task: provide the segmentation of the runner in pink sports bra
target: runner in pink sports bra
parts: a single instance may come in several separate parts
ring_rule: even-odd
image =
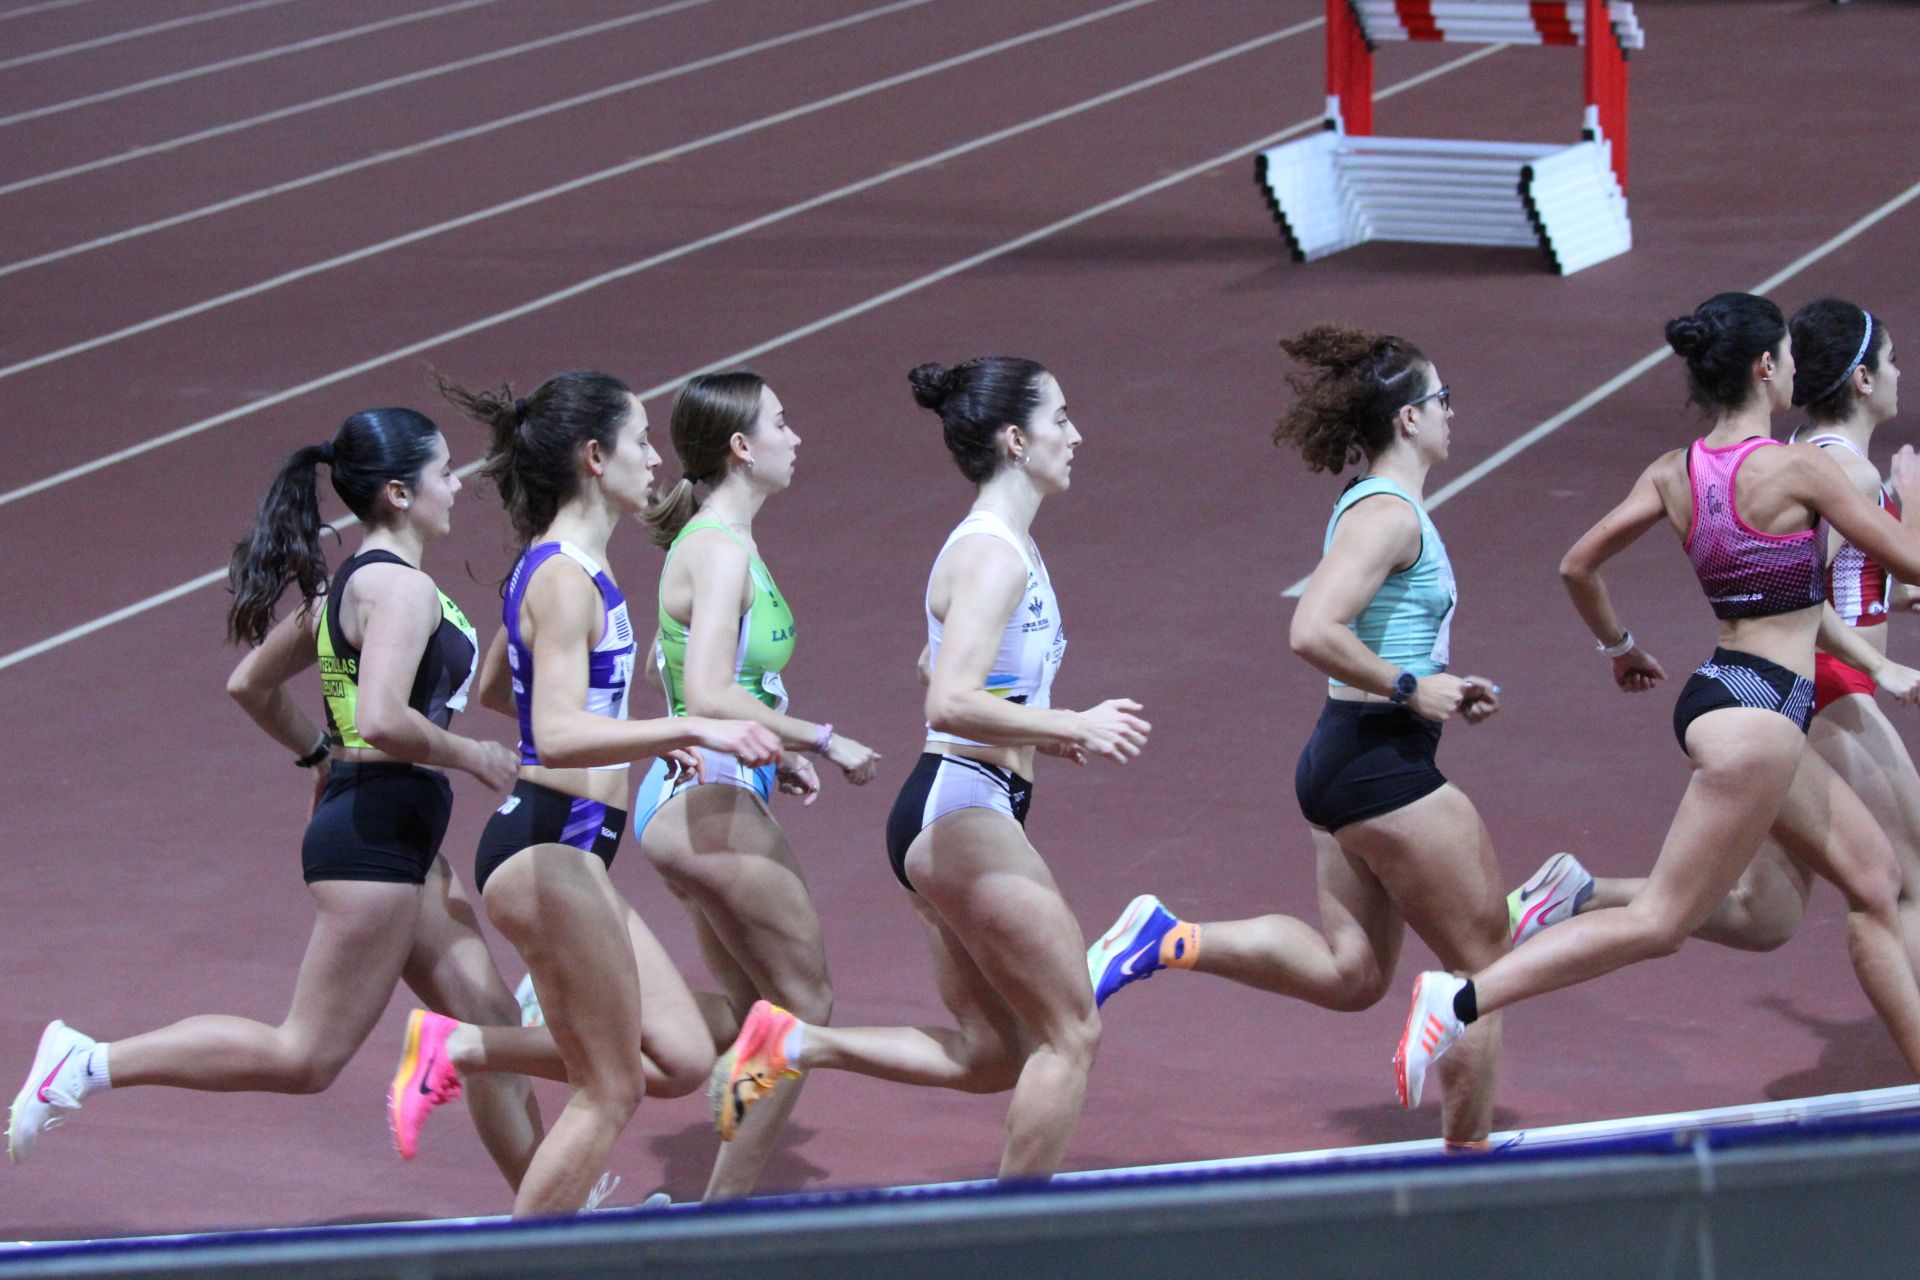
[[[1687,364],[1692,400],[1712,418],[1704,439],[1653,461],[1624,499],[1575,543],[1561,563],[1561,578],[1624,691],[1646,691],[1666,674],[1622,626],[1601,568],[1662,522],[1678,531],[1720,624],[1719,648],[1689,679],[1674,712],[1675,729],[1693,769],[1690,781],[1643,888],[1625,905],[1586,911],[1546,928],[1468,979],[1437,971],[1419,975],[1399,1054],[1402,1095],[1418,1097],[1417,1083],[1477,1019],[1521,1000],[1672,953],[1714,913],[1770,834],[1840,889],[1848,905],[1847,943],[1861,985],[1912,1071],[1920,1076],[1920,986],[1906,953],[1896,899],[1900,877],[1892,848],[1869,809],[1804,738],[1812,701],[1815,638],[1822,618],[1825,523],[1903,576],[1920,574],[1920,511],[1909,510],[1912,526],[1889,520],[1821,450],[1800,446],[1770,448],[1773,415],[1788,408],[1794,361],[1783,314],[1766,298],[1728,292],[1667,325],[1668,342]],[[1904,498],[1920,497],[1920,460],[1909,447],[1893,458],[1893,476]]]
[[[1920,672],[1886,658],[1886,622],[1890,612],[1905,607],[1905,593],[1879,558],[1829,527],[1827,588],[1832,614],[1823,621],[1815,662],[1813,715],[1808,742],[1858,794],[1890,842],[1902,871],[1899,907],[1909,959],[1920,972],[1920,776],[1898,730],[1874,697],[1881,684],[1896,701],[1910,703],[1920,691]],[[1808,415],[1792,442],[1820,447],[1837,463],[1862,496],[1898,520],[1901,502],[1868,455],[1876,430],[1897,414],[1899,368],[1885,323],[1853,303],[1827,297],[1805,304],[1789,321],[1795,365],[1793,402]],[[1798,932],[1814,874],[1771,837],[1732,891],[1693,936],[1742,950],[1767,951],[1781,947]],[[1640,878],[1592,877],[1567,855],[1570,867],[1555,868],[1563,887],[1530,895],[1527,908],[1552,921],[1587,911],[1627,905],[1645,884]],[[1573,911],[1553,911],[1549,898],[1563,902],[1580,896],[1587,895]],[[1517,943],[1538,929],[1516,924]]]
[[[1734,497],[1736,476],[1744,461],[1759,448],[1779,445],[1779,441],[1762,437],[1743,441],[1729,448],[1713,448],[1702,439],[1689,446],[1687,465],[1693,500],[1693,517],[1684,545],[1697,577],[1717,618],[1726,619],[1770,616],[1817,605],[1826,598],[1822,531],[1817,526],[1785,535],[1760,533],[1740,518]]]

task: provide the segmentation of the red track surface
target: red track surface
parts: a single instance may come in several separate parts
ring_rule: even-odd
[[[1314,908],[1311,856],[1289,777],[1319,698],[1316,677],[1285,653],[1283,587],[1310,570],[1335,488],[1266,443],[1284,375],[1274,338],[1323,317],[1391,328],[1423,343],[1456,391],[1455,476],[1654,349],[1662,322],[1718,289],[1754,286],[1920,180],[1905,103],[1920,11],[1893,3],[1648,4],[1649,50],[1634,61],[1634,252],[1564,281],[1526,253],[1371,246],[1305,268],[1289,263],[1241,158],[755,357],[806,440],[799,484],[766,512],[765,544],[807,630],[789,680],[801,712],[821,711],[889,755],[882,782],[781,811],[820,901],[843,1022],[940,1019],[919,934],[881,852],[883,814],[918,742],[919,594],[929,559],[968,495],[903,381],[911,364],[999,350],[1036,356],[1058,372],[1087,439],[1073,492],[1049,505],[1039,528],[1075,637],[1061,698],[1139,697],[1157,728],[1139,763],[1042,776],[1031,831],[1090,930],[1145,888],[1195,918]],[[398,401],[438,413],[465,459],[481,441],[433,403],[422,365],[529,386],[555,369],[597,365],[652,387],[1316,115],[1321,38],[1310,30],[236,419],[0,507],[0,658],[220,567],[278,460],[361,406]],[[0,378],[0,489],[10,490],[908,162],[1318,15],[1313,0],[1162,0]],[[208,586],[0,670],[7,738],[0,847],[0,1072],[21,1071],[48,1016],[109,1039],[203,1010],[280,1017],[311,918],[296,866],[304,783],[223,698],[222,591]],[[1094,0],[939,0],[1,278],[3,367],[598,170],[1094,10]],[[1514,877],[1560,846],[1615,874],[1645,869],[1686,776],[1667,724],[1672,692],[1628,701],[1613,691],[1556,582],[1557,556],[1656,452],[1688,437],[1676,368],[1663,364],[1440,509],[1464,594],[1455,643],[1464,665],[1502,682],[1506,712],[1486,728],[1450,730],[1442,766],[1477,799]],[[502,1211],[508,1199],[467,1125],[437,1122],[417,1164],[393,1158],[379,1107],[406,1000],[327,1095],[293,1099],[144,1090],[100,1099],[0,1181],[0,1232],[13,1238]],[[1534,1125],[1902,1083],[1906,1075],[1850,976],[1836,896],[1824,888],[1790,948],[1758,958],[1704,947],[1517,1008],[1509,1018],[1500,1125]],[[1337,1015],[1182,974],[1129,991],[1113,1007],[1073,1163],[1086,1168],[1430,1136],[1436,1119],[1397,1111],[1387,1064],[1418,944],[1388,1001],[1364,1015]],[[725,0],[0,197],[0,267],[365,156],[859,11],[858,0]],[[0,185],[615,15],[605,3],[505,0],[0,128]],[[1005,1104],[822,1074],[768,1175],[771,1188],[934,1180],[990,1172]],[[282,4],[0,71],[0,117],[411,11],[397,0]],[[1459,67],[1380,106],[1382,132],[1571,140],[1579,121],[1577,53],[1513,48]],[[1920,207],[1910,203],[1774,292],[1785,307],[1827,291],[1862,300],[1903,336],[1920,332]],[[1675,672],[1703,656],[1714,634],[1681,559],[1656,535],[1619,566],[1616,593],[1636,631]],[[698,1190],[715,1146],[699,1100],[646,1103],[613,1162],[632,1189]],[[429,569],[479,618],[510,555],[491,495],[470,488]],[[0,3],[0,62],[133,26],[125,6],[91,2],[8,20]],[[681,914],[631,848],[614,875],[696,974]],[[464,879],[487,802],[464,778],[448,851]],[[1378,62],[1383,89],[1466,51],[1387,45]],[[645,600],[659,561],[636,534],[613,567]],[[213,9],[215,0],[150,0],[141,24]]]

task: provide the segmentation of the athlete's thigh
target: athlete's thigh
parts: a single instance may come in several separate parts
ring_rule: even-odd
[[[477,914],[446,858],[437,855],[423,885],[419,912],[414,927],[412,943],[402,975],[410,988],[437,1010],[464,1021],[493,1022],[514,1017],[518,1008],[480,932]]]
[[[481,895],[489,916],[525,958],[540,993],[546,1023],[567,1065],[569,1078],[577,1088],[603,1072],[638,1080],[641,1072],[640,986],[625,919],[615,905],[619,895],[611,892],[604,864],[595,855],[565,845],[547,844],[522,851],[498,866]]]
[[[1920,883],[1920,774],[1900,734],[1881,709],[1866,695],[1850,695],[1832,704],[1815,719],[1809,741],[1859,797],[1892,845],[1910,895]]]
[[[1897,883],[1898,872],[1890,843],[1861,800],[1820,753],[1808,750],[1803,756],[1773,825],[1773,833],[1793,856],[1851,896],[1870,895],[1889,882]]]
[[[1323,936],[1337,957],[1359,947],[1371,953],[1380,974],[1390,976],[1395,969],[1404,934],[1403,918],[1381,881],[1363,859],[1343,848],[1338,835],[1309,824],[1316,860],[1318,894]]]
[[[1775,712],[1748,708],[1725,708],[1702,715],[1688,727],[1686,745],[1694,768],[1653,867],[1630,909],[1658,916],[1683,933],[1696,929],[1736,884],[1778,816],[1806,751],[1803,736],[1793,722]]]
[[[405,883],[322,879],[307,886],[316,904],[316,920],[299,969],[287,1022],[303,1032],[326,1036],[330,1042],[360,1044],[386,1008],[407,957],[421,893],[419,886]]]
[[[926,933],[940,998],[969,1039],[998,1045],[1006,1056],[1017,1056],[1025,1042],[1018,1017],[974,958],[959,935],[921,895],[913,893],[908,896]]]
[[[821,927],[802,872],[781,829],[757,796],[741,787],[706,784],[674,797],[656,821],[678,815],[684,822],[690,851],[669,866],[656,861],[698,908],[727,952],[761,992],[783,988],[797,981],[825,983],[826,965]]]
[[[625,922],[639,984],[642,1041],[649,1055],[664,1066],[681,1066],[696,1062],[707,1067],[718,1054],[697,1004],[681,973],[638,912],[623,900],[609,883],[608,887]]]
[[[1355,853],[1377,877],[1401,915],[1449,968],[1479,969],[1496,957],[1506,930],[1505,889],[1486,829],[1469,797],[1449,783],[1404,807],[1341,829],[1342,847]]]
[[[1043,1038],[1067,1023],[1092,1016],[1092,993],[1086,970],[1084,937],[1045,864],[1013,819],[991,809],[963,809],[943,816],[919,834],[907,854],[908,874],[920,894],[938,913],[1030,1035]]]

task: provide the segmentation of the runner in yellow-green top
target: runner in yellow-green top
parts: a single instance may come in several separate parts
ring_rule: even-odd
[[[766,805],[775,788],[812,803],[820,784],[806,753],[821,754],[857,785],[874,777],[877,754],[832,727],[790,715],[781,673],[793,653],[796,623],[754,541],[753,518],[767,498],[791,484],[800,437],[788,426],[780,400],[755,373],[733,372],[695,378],[681,390],[671,413],[671,437],[685,476],[646,516],[657,541],[670,549],[660,582],[655,668],[672,714],[755,720],[780,736],[786,752],[777,766],[751,768],[726,755],[701,751],[702,775],[671,780],[664,765],[647,774],[633,805],[633,828],[648,856],[693,915],[709,964],[740,1019],[757,997],[825,1019],[832,998],[819,922],[798,864]],[[797,1096],[797,1084],[782,1089],[720,1154],[707,1189],[709,1200],[750,1193]]]
[[[769,570],[746,539],[718,520],[700,517],[686,524],[672,541],[668,559],[693,534],[704,529],[716,529],[735,541],[747,552],[752,598],[740,621],[735,657],[734,682],[763,705],[784,714],[789,702],[781,675],[794,650],[795,622],[791,610],[779,593]],[[687,715],[683,680],[690,630],[662,604],[658,611],[658,631],[654,651],[656,665],[672,716]],[[771,788],[754,783],[753,787],[765,800]],[[763,770],[770,781],[775,769],[766,765]],[[719,777],[709,773],[705,781],[720,781]]]
[[[23,1162],[45,1129],[111,1089],[150,1084],[217,1092],[315,1093],[327,1088],[376,1024],[403,974],[423,1004],[465,1020],[513,1022],[517,1007],[476,929],[460,881],[439,851],[453,804],[447,769],[468,772],[499,793],[514,781],[514,754],[507,746],[450,733],[451,715],[462,707],[477,657],[472,628],[420,567],[429,544],[447,533],[459,482],[450,469],[448,445],[434,422],[412,409],[382,408],[354,414],[325,443],[299,448],[283,465],[231,564],[230,638],[250,646],[227,685],[248,716],[314,778],[314,807],[302,844],[303,872],[316,917],[285,1016],[278,1026],[230,1015],[201,1015],[109,1043],[97,1042],[56,1020],[46,1028],[29,1084],[15,1101],[8,1126],[10,1155]],[[541,1136],[527,1079],[501,1073],[475,1082],[468,1102],[482,1140],[509,1183],[518,1186]],[[327,581],[316,480],[324,464],[334,490],[366,530],[359,549]],[[316,726],[288,686],[320,658],[330,727]],[[291,584],[302,603],[276,623],[274,603]],[[218,869],[209,867],[208,889],[218,891]]]

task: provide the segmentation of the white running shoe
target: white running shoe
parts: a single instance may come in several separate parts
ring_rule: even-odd
[[[1393,1057],[1398,1097],[1403,1108],[1411,1109],[1419,1107],[1427,1071],[1456,1042],[1466,1029],[1455,1015],[1453,1002],[1455,994],[1465,985],[1465,980],[1441,971],[1427,971],[1417,975],[1408,1017],[1399,1045]]]
[[[79,1109],[84,1086],[87,1055],[97,1042],[56,1019],[45,1028],[29,1073],[10,1110],[7,1134],[9,1159],[15,1164],[25,1163],[42,1131],[61,1125],[66,1116]]]
[[[1571,853],[1561,852],[1550,857],[1528,881],[1508,895],[1511,946],[1518,946],[1544,928],[1572,917],[1594,892],[1595,879]]]
[[[638,1207],[643,1211],[662,1210],[671,1207],[672,1201],[669,1193],[665,1191],[657,1191],[646,1198]]]
[[[515,996],[521,1011],[522,1026],[527,1027],[543,1026],[545,1022],[543,1010],[530,972],[522,978],[515,991]]]

